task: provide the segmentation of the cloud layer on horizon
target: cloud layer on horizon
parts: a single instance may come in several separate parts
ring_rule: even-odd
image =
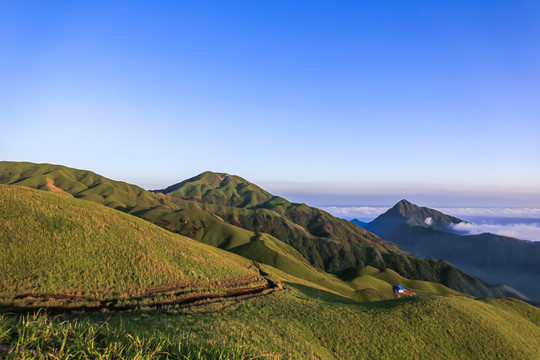
[[[447,214],[467,219],[467,217],[478,217],[493,218],[493,221],[478,223],[461,223],[453,226],[452,230],[467,235],[473,235],[487,232],[503,236],[507,236],[523,240],[540,241],[540,208],[483,208],[462,207],[458,208],[436,208],[440,211]],[[369,221],[388,210],[389,207],[375,206],[348,206],[346,207],[334,206],[320,208],[336,216],[342,218],[349,219],[358,218],[364,221]],[[496,223],[497,218],[516,218],[516,222],[508,221],[504,224]],[[534,219],[539,218],[538,222],[525,223],[518,218],[525,219]]]
[[[435,209],[449,215],[460,217],[474,216],[485,217],[533,218],[540,218],[540,208],[510,208],[468,207],[443,207]],[[320,208],[338,217],[349,218],[362,217],[360,218],[376,217],[389,209],[387,206],[329,206]]]
[[[483,233],[490,233],[503,236],[506,236],[523,240],[540,241],[540,224],[538,223],[527,224],[523,223],[505,224],[489,224],[485,223],[481,224],[475,224],[463,222],[458,224],[453,224],[450,226],[452,230],[462,234],[471,235],[475,235]]]
[[[340,206],[329,206],[327,207],[321,207],[319,208],[337,217],[344,218],[353,218],[357,217],[364,218],[374,218],[388,210],[388,207],[364,206],[348,206],[344,207]]]
[[[436,210],[440,211],[446,214],[454,216],[464,216],[462,217],[471,216],[498,217],[534,218],[540,218],[540,208],[513,208],[509,207],[505,208],[493,207],[494,208],[484,207],[457,207],[455,208],[437,208]]]

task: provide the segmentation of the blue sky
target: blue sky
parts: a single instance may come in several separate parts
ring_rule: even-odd
[[[0,1],[0,123],[3,135],[0,144],[0,159],[55,163],[85,169],[150,188],[160,188],[207,170],[235,173],[291,200],[318,205],[390,205],[404,197],[431,206],[540,206],[540,188],[540,1],[258,1],[102,1],[80,2],[52,1]]]

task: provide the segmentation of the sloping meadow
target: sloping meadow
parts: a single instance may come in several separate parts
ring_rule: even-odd
[[[211,292],[234,288],[264,285],[266,280],[260,276],[257,268],[248,260],[241,257],[164,230],[150,223],[127,214],[90,202],[22,187],[0,185],[0,245],[2,249],[0,253],[0,299],[5,305],[30,304],[37,306],[45,302],[49,305],[82,302],[91,307],[93,301],[160,294],[164,296],[182,290],[185,294],[198,291]]]

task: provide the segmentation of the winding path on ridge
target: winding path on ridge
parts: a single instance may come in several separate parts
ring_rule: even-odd
[[[65,195],[69,197],[73,197],[73,195],[61,189],[54,185],[54,179],[50,178],[46,178],[47,184],[47,186],[51,192],[58,194]]]
[[[201,283],[187,283],[157,287],[146,291],[139,295],[129,297],[109,299],[101,299],[94,297],[80,296],[65,294],[53,294],[25,293],[14,296],[12,299],[23,301],[39,302],[56,301],[65,303],[61,305],[56,304],[51,306],[43,305],[35,305],[25,306],[14,304],[0,308],[0,312],[19,313],[30,313],[40,310],[44,310],[50,314],[77,312],[119,311],[137,309],[142,307],[157,308],[173,305],[183,307],[193,306],[228,300],[244,300],[249,298],[267,295],[275,291],[283,290],[283,286],[269,278],[268,274],[262,270],[257,262],[251,262],[258,271],[259,275],[265,280],[263,285],[253,277],[242,279],[232,279],[228,281]],[[216,292],[207,292],[217,286],[226,288]],[[73,305],[82,302],[88,305]],[[237,288],[244,285],[249,286]],[[258,283],[258,285],[248,285]]]

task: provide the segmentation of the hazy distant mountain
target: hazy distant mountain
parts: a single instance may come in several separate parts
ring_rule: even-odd
[[[351,222],[363,228],[367,223],[359,220],[358,219],[354,219],[352,220],[351,221]]]
[[[540,301],[540,242],[525,241],[503,236],[487,233],[476,235],[459,235],[452,232],[451,224],[457,224],[464,221],[458,218],[446,215],[436,210],[417,206],[403,199],[386,212],[363,227],[377,234],[383,238],[391,241],[410,253],[421,256],[445,260],[462,269],[491,283],[503,283],[515,288],[535,301]]]

